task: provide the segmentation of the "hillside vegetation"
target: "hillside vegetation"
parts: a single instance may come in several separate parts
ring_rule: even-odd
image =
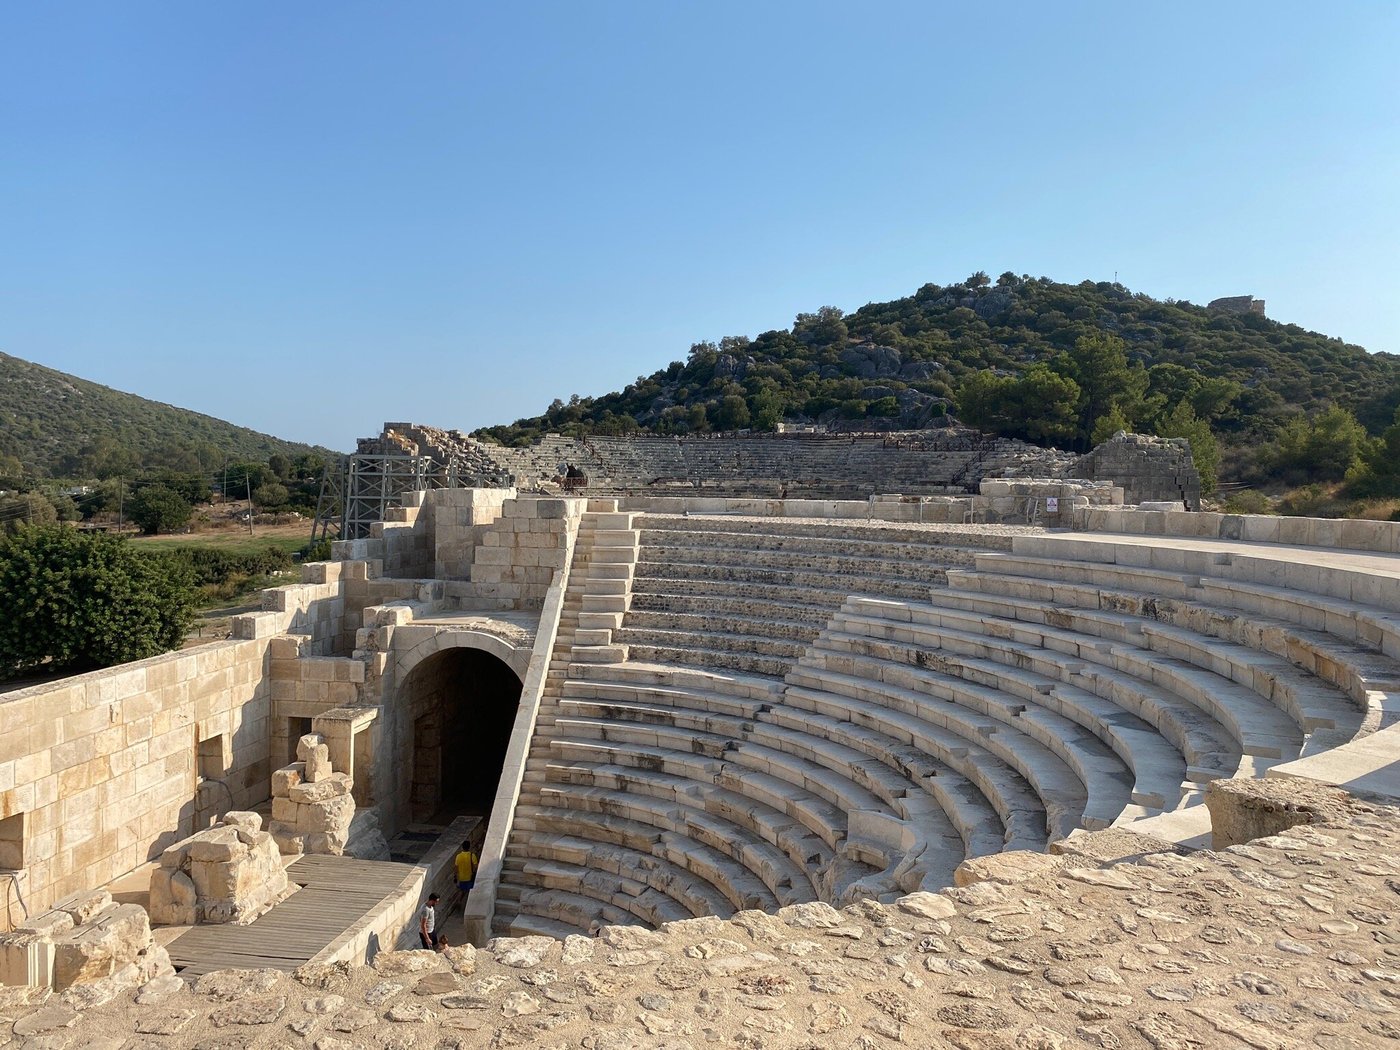
[[[124,393],[0,352],[0,488],[15,487],[13,476],[80,478],[129,476],[156,469],[211,475],[229,460],[266,462],[274,453],[294,458],[328,451],[286,441],[198,413]]]
[[[1351,463],[1328,462],[1325,474],[1339,478],[1359,462],[1369,441],[1392,424],[1400,397],[1400,356],[1368,353],[1364,348],[1254,314],[1227,313],[1179,301],[1161,301],[1108,282],[1068,284],[1006,273],[994,281],[982,272],[953,285],[927,284],[907,298],[865,306],[849,314],[830,306],[798,316],[791,328],[694,344],[686,358],[603,397],[557,400],[540,416],[478,431],[478,436],[521,445],[547,432],[679,434],[736,429],[774,430],[781,421],[872,428],[935,426],[950,415],[988,430],[1079,451],[1122,427],[1190,438],[1209,469],[1219,441],[1227,474],[1246,481],[1315,480],[1309,450],[1319,418],[1326,433],[1357,423]]]

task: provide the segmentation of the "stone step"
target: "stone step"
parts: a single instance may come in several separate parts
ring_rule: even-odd
[[[890,834],[899,825],[902,854],[957,853],[950,863],[935,866],[939,888],[943,885],[963,853],[963,842],[933,797],[920,785],[888,768],[872,767],[866,754],[803,731],[770,723],[766,711],[757,722],[661,706],[566,700],[567,717],[606,723],[642,723],[648,731],[621,741],[626,747],[602,747],[609,763],[660,770],[732,789],[799,818],[836,850],[848,837],[848,814],[857,813],[866,827],[872,817],[887,816],[883,829]],[[559,755],[584,760],[601,748],[594,742],[578,748],[574,740],[555,739],[552,748]],[[866,878],[871,895],[894,891],[897,887]],[[617,732],[604,731],[609,744],[619,743]],[[828,804],[813,803],[813,795]]]
[[[585,595],[582,599],[580,607],[580,614],[587,612],[610,612],[625,613],[628,607],[629,599],[626,593],[613,594]]]
[[[744,653],[796,660],[819,633],[801,625],[787,637],[776,630],[771,634],[765,633],[702,629],[699,623],[683,620],[672,629],[655,625],[668,622],[658,617],[646,617],[638,624],[635,617],[629,617],[615,635],[617,641],[640,646],[692,646],[735,653]]]
[[[737,616],[766,620],[783,620],[813,625],[820,629],[835,610],[830,601],[809,603],[789,600],[772,600],[750,596],[737,597],[723,594],[670,594],[654,592],[633,592],[632,609],[639,611],[708,616]]]
[[[622,625],[624,614],[620,612],[588,612],[578,611],[576,617],[577,627],[581,630],[594,630],[601,629],[612,630],[618,628]]]
[[[634,920],[653,927],[669,922],[692,918],[707,913],[703,897],[692,904],[638,880],[607,872],[587,869],[557,861],[532,859],[524,862],[518,871],[512,873],[512,884],[522,887],[521,905],[528,908],[538,908],[538,902],[533,899],[533,890],[560,891],[587,898],[628,913]]]
[[[812,880],[817,865],[828,852],[822,844],[793,819],[779,820],[775,814],[761,825],[776,838],[780,836],[782,844],[761,837],[736,823],[725,811],[712,812],[674,800],[603,788],[545,785],[536,803],[521,802],[523,813],[533,805],[541,811],[576,811],[622,817],[682,835],[719,851],[740,862],[761,880],[782,904],[820,899]],[[746,813],[758,824],[758,805],[740,800],[741,816]],[[789,849],[801,858],[795,860]]]
[[[1040,615],[1036,610],[1065,608],[1115,611],[1184,628],[1274,654],[1342,689],[1380,728],[1400,718],[1400,664],[1356,640],[1355,624],[1339,634],[1328,630],[1329,616],[1315,606],[1308,606],[1314,626],[1302,625],[1289,616],[1276,616],[1262,611],[1277,599],[1252,586],[1247,592],[1231,581],[1201,580],[1201,587],[1189,589],[1190,598],[1169,598],[1154,591],[1036,579],[1008,574],[961,570],[949,573],[948,588],[1018,603],[1029,602],[1026,618]],[[1300,596],[1289,594],[1287,600],[1279,599],[1285,612]]]
[[[659,566],[679,575],[708,570],[830,573],[859,577],[927,580],[934,570],[945,571],[949,567],[972,567],[975,562],[976,552],[959,548],[930,548],[937,556],[930,557],[921,552],[916,558],[910,550],[893,551],[888,557],[864,557],[857,554],[828,554],[795,550],[748,550],[741,548],[704,548],[644,546],[637,561],[637,575],[651,576]]]
[[[1087,809],[1099,827],[1112,822],[1123,811],[1128,793],[1125,786],[1119,798],[1095,797],[1093,809],[1084,783],[1060,757],[1039,742],[986,716],[907,690],[890,687],[813,667],[804,667],[790,675],[786,696],[789,706],[805,707],[835,717],[846,717],[918,748],[971,779],[992,801],[1009,831],[1039,835],[1042,849],[1047,832],[1051,841],[1064,837],[1081,826]],[[1018,812],[1041,812],[1043,823],[1039,831],[1027,829]],[[874,691],[884,703],[862,699]]]
[[[834,524],[831,519],[806,520],[786,518],[689,515],[684,516],[647,513],[637,516],[636,526],[639,530],[675,533],[715,533],[764,537],[806,536],[820,539],[831,537],[834,529],[839,529],[839,536],[860,540],[961,546],[1010,552],[1014,533],[1010,530],[990,534],[984,527],[959,525],[911,525],[843,519]],[[1038,531],[1026,528],[1027,533]]]
[[[780,678],[701,668],[681,668],[632,660],[624,664],[607,667],[578,666],[569,668],[569,680],[580,679],[597,682],[622,683],[640,686],[659,686],[670,689],[692,689],[724,695],[753,699],[772,699],[780,692],[783,684]]]
[[[621,580],[630,581],[633,577],[635,569],[635,563],[622,561],[616,562],[599,561],[587,563],[583,570],[586,588],[586,581],[599,580]]]
[[[757,566],[642,562],[638,564],[632,585],[636,591],[651,593],[712,593],[742,595],[765,585],[787,588],[806,595],[809,603],[821,595],[841,595],[860,594],[916,600],[926,598],[929,588],[946,582],[946,571],[940,567],[929,567],[908,576],[897,577],[887,574],[863,574],[801,569],[776,569]]]
[[[981,624],[983,630],[1025,638],[1025,634],[1011,626],[1012,622],[1038,625],[1046,638],[1063,640],[1067,634],[1082,634],[1111,640],[1121,645],[1160,653],[1231,680],[1287,712],[1302,730],[1337,729],[1356,734],[1362,727],[1362,710],[1344,693],[1314,676],[1301,674],[1288,660],[1247,646],[1169,624],[1158,623],[1123,612],[1056,608],[1028,600],[973,595],[955,591],[936,590],[932,595],[935,607],[952,608],[937,618],[948,623]]]
[[[691,647],[630,644],[629,657],[646,663],[676,665],[686,669],[727,669],[749,674],[781,677],[792,665],[793,659],[759,655],[725,649],[706,649]]]
[[[716,888],[729,902],[734,910],[755,909],[773,911],[780,905],[770,889],[750,870],[728,855],[679,834],[616,816],[575,811],[563,812],[535,810],[533,814],[520,817],[528,826],[532,841],[549,841],[576,837],[593,849],[606,850],[619,847],[639,855],[636,865],[645,864],[652,858],[665,862]]]
[[[628,656],[628,646],[624,644],[576,645],[571,648],[571,660],[578,663],[609,664],[620,663],[626,660]]]
[[[1047,632],[1039,637],[1060,643],[1063,648],[1036,646],[1028,636],[1004,639],[923,623],[893,624],[855,616],[841,620],[841,625],[854,631],[829,630],[822,643],[828,648],[856,647],[865,655],[884,656],[905,663],[922,663],[940,671],[964,657],[999,659],[1005,662],[1023,662],[1028,651],[1060,669],[1057,677],[1066,682],[1092,664],[1114,669],[1172,693],[1206,713],[1227,729],[1243,754],[1270,759],[1296,756],[1302,749],[1303,733],[1287,714],[1253,692],[1183,662],[1141,650],[1062,632],[1056,637]]]
[[[793,642],[805,646],[815,639],[823,624],[727,614],[701,614],[657,611],[642,607],[634,601],[624,624],[628,630],[645,632],[686,633],[756,637]]]

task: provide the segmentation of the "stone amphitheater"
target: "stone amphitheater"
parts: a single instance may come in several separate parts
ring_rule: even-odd
[[[380,524],[234,622],[234,638],[77,678],[0,694],[0,863],[10,932],[0,935],[0,1037],[22,1047],[631,1047],[1284,1048],[1371,1049],[1400,1041],[1400,813],[1400,523],[1241,516],[1121,505],[1125,484],[1064,478],[984,478],[976,494],[813,499],[709,494],[530,495],[511,487],[408,490]],[[444,894],[448,949],[416,952],[415,914],[428,891]],[[465,903],[455,894],[450,857],[465,833],[481,837],[481,874]],[[414,835],[434,841],[408,863],[395,852]]]

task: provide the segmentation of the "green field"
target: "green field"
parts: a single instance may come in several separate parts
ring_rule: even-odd
[[[274,547],[293,554],[305,547],[309,538],[309,526],[295,526],[295,533],[289,532],[287,527],[266,530],[250,536],[244,531],[229,531],[134,537],[132,541],[141,544],[157,544],[171,546],[214,547],[232,554],[246,554]]]

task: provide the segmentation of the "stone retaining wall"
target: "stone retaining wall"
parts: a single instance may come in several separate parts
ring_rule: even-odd
[[[166,846],[195,832],[197,819],[206,821],[231,809],[247,809],[268,798],[270,714],[267,637],[253,640],[220,642],[0,695],[0,815],[23,854],[4,866],[23,869],[21,888],[31,911],[44,908],[62,896],[99,886],[159,855]]]

